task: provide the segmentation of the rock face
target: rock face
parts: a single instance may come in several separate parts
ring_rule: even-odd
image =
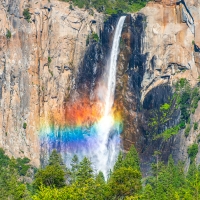
[[[97,81],[104,74],[105,60],[110,51],[114,30],[119,16],[112,16],[105,23],[103,15],[95,12],[83,10],[76,8],[70,11],[68,3],[52,0],[31,1],[21,0],[16,1],[10,0],[2,0],[0,4],[0,122],[0,144],[11,157],[28,156],[34,165],[39,166],[40,162],[40,145],[38,136],[40,127],[44,119],[48,118],[50,109],[62,112],[64,104],[73,96],[85,94],[88,98],[92,100]],[[150,2],[139,13],[127,15],[122,34],[118,64],[117,81],[115,104],[116,109],[121,110],[124,118],[124,130],[122,136],[124,150],[128,150],[132,144],[136,146],[140,155],[144,174],[149,171],[150,164],[153,160],[153,154],[155,150],[161,151],[161,158],[166,161],[171,153],[176,161],[188,159],[187,152],[187,147],[196,140],[199,132],[191,130],[188,138],[184,137],[183,131],[166,141],[159,139],[154,141],[151,132],[161,133],[167,128],[178,124],[180,119],[180,110],[172,106],[170,120],[164,124],[159,123],[155,131],[149,125],[149,119],[153,116],[152,111],[159,109],[161,105],[169,101],[173,94],[173,85],[179,78],[186,78],[192,86],[196,86],[200,68],[200,39],[199,35],[200,27],[200,1],[178,1],[162,1]],[[96,32],[101,39],[98,43],[91,39],[90,45],[88,36]],[[30,22],[24,19],[23,11],[28,8],[31,15]],[[190,121],[200,121],[198,113],[200,104]],[[197,162],[199,162],[200,153],[197,157]],[[9,30],[12,34],[9,39]]]
[[[153,155],[155,151],[160,151],[162,160],[167,161],[169,155],[172,154],[175,160],[187,160],[187,149],[196,139],[198,134],[191,130],[190,135],[186,140],[183,130],[177,135],[166,141],[162,139],[154,139],[153,133],[159,134],[168,128],[175,126],[180,122],[180,112],[173,103],[171,109],[169,119],[165,124],[159,121],[161,116],[156,117],[156,113],[164,103],[169,103],[169,99],[171,99],[174,91],[173,85],[179,78],[185,78],[190,82],[191,86],[196,86],[199,73],[199,61],[198,38],[199,14],[199,6],[198,2],[184,2],[163,1],[159,2],[151,2],[137,14],[127,17],[126,24],[122,36],[124,43],[121,47],[118,70],[118,86],[116,90],[116,100],[117,104],[121,105],[124,111],[125,123],[124,131],[122,135],[125,150],[128,150],[133,143],[139,151],[142,163],[141,167],[144,175],[149,172],[150,164],[154,159]],[[156,122],[152,129],[150,125],[152,117]],[[198,116],[196,120],[191,120],[191,123],[200,121]]]
[[[53,108],[61,109],[69,94],[70,89],[74,84],[74,77],[85,54],[87,36],[93,32],[98,33],[103,23],[103,15],[94,12],[92,17],[88,11],[78,9],[70,10],[68,3],[57,1],[48,2],[48,0],[36,1],[32,1],[20,0],[16,1],[10,0],[0,1],[0,104],[0,146],[4,148],[9,155],[17,157],[24,156],[31,158],[33,164],[39,166],[40,150],[38,135],[41,122],[41,117],[45,118],[47,111]],[[30,23],[23,17],[23,11],[28,8],[31,15]],[[11,31],[11,39],[6,37],[7,31]]]

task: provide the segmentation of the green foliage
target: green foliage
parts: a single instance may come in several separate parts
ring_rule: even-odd
[[[191,160],[191,162],[193,162],[198,152],[198,144],[195,144],[191,145],[188,149],[188,154]]]
[[[65,175],[64,171],[61,166],[55,165],[48,165],[45,169],[41,169],[36,173],[35,178],[34,184],[37,189],[43,185],[45,186],[49,186],[53,187],[54,186],[58,188],[63,187],[65,185],[65,181],[64,176]]]
[[[164,104],[160,107],[160,110],[165,111],[169,110],[170,109],[170,105],[166,103]]]
[[[114,196],[116,200],[117,199],[123,198],[126,196],[130,196],[136,194],[140,191],[142,187],[141,182],[141,173],[137,170],[132,169],[134,168],[128,167],[121,167],[112,173],[112,175],[109,181],[109,185],[111,190],[111,196]]]
[[[135,145],[132,145],[129,151],[126,155],[122,155],[124,154],[121,152],[119,153],[118,158],[115,164],[114,169],[115,170],[119,169],[123,167],[130,167],[134,169],[135,170],[136,170],[140,171],[139,158],[137,151],[134,146]]]
[[[198,102],[200,99],[199,87],[191,88],[190,84],[189,83],[186,79],[182,78],[176,84],[176,91],[175,96],[177,103],[177,104],[180,108],[181,112],[181,123],[184,124],[184,126],[181,128],[185,128],[185,125],[189,120],[190,118],[190,114],[195,112],[195,111],[198,106]]]
[[[194,124],[194,130],[197,130],[198,128],[198,123],[196,121]]]
[[[17,158],[16,163],[17,161],[16,165],[17,164],[16,166],[18,170],[20,176],[24,176],[28,173],[27,172],[31,166],[29,165],[30,159],[26,158],[20,159],[22,158]]]
[[[73,1],[67,0],[61,0],[67,2],[72,2],[74,6],[79,6],[77,7],[82,8],[89,9],[94,8],[99,12],[103,12],[103,13],[111,15],[111,14],[115,14],[123,12],[135,12],[139,10],[146,5],[147,0],[136,0],[132,1],[128,0],[121,1],[123,0],[118,0],[114,1],[110,0],[72,0]]]
[[[44,185],[44,186],[49,187],[55,187],[59,188],[64,186],[65,184],[65,172],[63,168],[63,162],[60,154],[58,154],[56,150],[53,150],[50,156],[49,161],[49,165],[47,166],[43,169],[38,170],[36,174],[35,175],[34,186],[37,188],[39,188]]]
[[[7,30],[6,37],[8,39],[12,38],[11,37],[11,31],[9,30]]]
[[[92,39],[97,42],[99,41],[99,37],[98,34],[93,32],[92,35]]]
[[[49,66],[52,61],[51,57],[48,57],[48,64]]]
[[[98,34],[93,32],[92,34],[87,36],[86,42],[86,46],[88,46],[90,43],[90,41],[97,42],[99,42],[99,38]]]
[[[185,137],[188,137],[189,135],[190,129],[190,125],[188,125],[185,130]]]
[[[24,18],[29,22],[30,22],[31,16],[31,15],[28,8],[26,9],[24,9],[23,14]]]
[[[80,163],[78,167],[77,174],[77,181],[80,183],[85,183],[85,181],[87,181],[89,179],[93,178],[93,171],[91,165],[91,163],[89,159],[85,157]]]
[[[18,167],[20,167],[19,162],[13,158],[11,159],[7,156],[6,156],[4,151],[1,148],[0,151],[0,199],[4,200],[5,199],[11,199],[16,200],[25,199],[29,199],[28,191],[27,190],[26,185],[20,182],[19,179],[20,174],[17,172],[22,170]],[[27,163],[27,158],[19,160]]]
[[[196,108],[198,107],[198,103],[200,99],[199,87],[197,86],[193,88],[192,89],[189,83],[185,78],[181,78],[175,85],[175,92],[173,96],[168,103],[161,105],[159,110],[157,112],[156,110],[152,111],[152,119],[151,117],[148,125],[149,125],[154,133],[154,139],[163,138],[164,140],[168,140],[171,136],[176,135],[179,131],[180,129],[184,129],[186,128],[185,133],[186,138],[188,136],[190,131],[190,127],[188,126],[186,127],[186,124],[190,123],[190,115],[195,112]],[[170,127],[163,132],[163,133],[156,135],[155,135],[160,125],[166,125],[170,118],[170,117],[175,109],[176,111],[179,107],[181,111],[181,116],[180,120],[179,125],[172,127]],[[194,130],[198,129],[198,125],[196,122],[194,125]]]
[[[146,186],[144,189],[143,196],[142,194],[142,199],[146,200],[147,199],[153,200],[168,199],[176,199],[177,195],[179,195],[179,189],[184,187],[186,186],[186,182],[184,172],[184,166],[182,163],[178,163],[178,165],[175,165],[171,155],[166,166],[161,162],[156,161],[158,162],[153,166],[158,166],[152,168],[153,173],[152,171],[153,176],[148,177],[146,181]]]
[[[156,161],[152,166],[152,175],[146,178],[143,183],[143,189],[142,186],[141,179],[142,177],[139,168],[139,160],[137,152],[133,146],[127,154],[120,153],[113,171],[107,181],[105,181],[102,171],[95,175],[91,167],[91,162],[86,158],[79,162],[78,157],[74,156],[71,163],[71,169],[66,181],[62,187],[57,187],[56,184],[40,184],[38,190],[33,195],[31,199],[36,200],[48,200],[53,199],[64,200],[68,199],[73,200],[81,200],[85,199],[92,200],[161,200],[159,199],[167,200],[177,200],[181,199],[190,200],[199,199],[200,197],[199,190],[200,192],[200,168],[197,168],[194,162],[190,165],[187,175],[184,171],[184,165],[181,161],[176,165],[171,155],[169,158],[167,164],[159,161],[160,152],[155,152]],[[56,179],[49,179],[57,168],[62,169],[62,163],[60,155],[54,150],[49,160],[50,165],[45,168],[54,167],[48,175],[48,179],[51,181]],[[1,198],[2,192],[5,194],[6,190],[2,190],[0,186],[0,199],[29,199],[24,190],[25,185],[21,185],[21,187],[15,187],[9,198]],[[190,147],[190,155],[196,155],[198,147]],[[3,162],[7,164],[7,157],[0,152],[0,159],[6,160]],[[15,165],[15,160],[11,166],[11,167]],[[42,176],[36,175],[42,178],[43,174],[40,175]],[[59,173],[55,176],[59,177]],[[1,178],[0,183],[1,185]]]
[[[163,133],[156,136],[155,137],[154,139],[163,138],[164,140],[168,140],[171,136],[176,135],[180,129],[180,125],[178,125],[171,128],[167,129],[163,132]]]
[[[27,123],[24,123],[23,126],[24,129],[28,128],[27,127]]]
[[[54,149],[51,154],[49,158],[49,165],[53,165],[64,166],[64,165],[61,155]]]

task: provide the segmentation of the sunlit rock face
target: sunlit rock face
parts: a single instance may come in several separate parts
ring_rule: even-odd
[[[73,10],[69,10],[69,4],[65,2],[55,1],[48,2],[48,0],[36,1],[21,0],[17,1],[12,1],[0,1],[0,104],[0,144],[10,156],[26,156],[30,158],[33,164],[39,166],[40,162],[40,143],[39,139],[40,127],[43,121],[47,117],[56,110],[61,112],[75,84],[75,80],[76,74],[87,50],[86,41],[88,36],[92,31],[98,34],[103,24],[103,16],[95,12],[93,16],[84,10],[77,9]],[[31,15],[30,24],[23,18],[23,10],[28,8]],[[11,39],[6,39],[7,30],[11,31]]]
[[[140,154],[142,171],[144,175],[149,172],[150,164],[154,159],[152,155],[157,150],[161,152],[160,159],[166,161],[171,153],[176,161],[187,159],[187,146],[192,143],[187,141],[191,139],[185,139],[182,130],[178,135],[173,137],[167,141],[160,139],[155,140],[153,137],[154,133],[159,134],[168,128],[177,125],[180,119],[180,112],[173,103],[170,112],[170,120],[164,124],[159,122],[153,127],[150,126],[151,119],[155,117],[155,112],[159,110],[161,105],[165,103],[169,103],[169,99],[171,99],[174,91],[173,85],[178,79],[183,78],[188,79],[191,85],[195,86],[199,72],[199,53],[197,45],[195,41],[199,22],[197,14],[194,13],[199,9],[194,7],[199,3],[189,2],[175,2],[171,4],[165,0],[161,2],[151,2],[137,14],[130,16],[127,20],[126,28],[123,30],[118,67],[118,82],[116,90],[116,104],[121,106],[124,114],[124,130],[122,136],[124,149],[128,150],[132,144],[135,144]]]

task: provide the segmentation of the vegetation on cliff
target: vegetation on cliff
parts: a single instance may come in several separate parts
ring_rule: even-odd
[[[175,91],[171,99],[167,102],[160,106],[161,107],[157,110],[153,110],[152,112],[152,116],[154,116],[149,119],[149,124],[148,124],[151,129],[151,130],[154,135],[154,139],[163,138],[164,140],[168,140],[171,136],[176,135],[181,129],[185,129],[185,136],[187,137],[189,134],[191,128],[190,119],[190,115],[193,114],[198,106],[198,103],[200,99],[199,86],[197,85],[196,87],[192,88],[189,83],[185,78],[182,78],[174,84]],[[176,126],[169,127],[168,124],[171,119],[173,112],[179,109],[181,111],[180,113],[180,117],[179,124],[175,125]],[[167,127],[168,125],[168,128],[161,133],[157,135],[159,128],[162,126]],[[194,130],[198,130],[198,123],[194,121]]]
[[[94,8],[99,12],[103,12],[106,14],[115,14],[123,12],[125,13],[130,12],[135,12],[139,10],[146,5],[147,0],[123,0],[125,1],[119,0],[114,1],[110,0],[70,0],[61,0],[63,1],[72,3],[70,5],[70,9],[73,9],[73,6],[77,6],[80,8],[84,8],[89,9]]]

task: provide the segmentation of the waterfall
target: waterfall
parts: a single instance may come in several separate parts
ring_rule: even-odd
[[[98,169],[98,170],[103,172],[104,176],[107,177],[107,175],[110,169],[112,169],[115,163],[120,150],[120,131],[119,124],[115,125],[115,124],[111,111],[114,101],[114,96],[116,84],[117,61],[118,56],[119,52],[119,47],[122,29],[126,16],[122,16],[119,20],[119,21],[116,28],[113,41],[111,52],[107,67],[108,67],[107,80],[107,90],[105,98],[105,107],[104,114],[102,118],[98,124],[97,129],[99,141],[99,147],[96,152],[97,152],[96,165],[97,163]]]
[[[116,73],[117,61],[119,50],[119,44],[122,30],[123,26],[126,16],[122,16],[119,20],[118,24],[117,25],[114,37],[113,42],[110,59],[109,60],[109,70],[108,79],[107,92],[105,104],[106,104],[105,109],[105,114],[103,115],[107,116],[109,113],[112,107],[114,99],[114,95],[116,82]]]
[[[107,70],[106,76],[106,80],[103,80],[104,84],[103,91],[103,99],[99,102],[91,107],[90,103],[87,103],[88,99],[75,102],[71,105],[65,108],[65,120],[56,110],[53,114],[57,121],[49,122],[45,119],[40,130],[40,135],[41,149],[46,149],[46,155],[52,151],[52,149],[57,149],[62,155],[67,166],[70,167],[72,157],[76,154],[80,161],[85,157],[90,159],[96,172],[102,171],[106,179],[109,172],[114,166],[120,150],[120,134],[122,130],[122,123],[112,112],[112,108],[114,101],[114,97],[116,81],[117,61],[119,50],[119,46],[122,29],[126,17],[122,16],[119,20],[115,30],[111,53],[106,66]]]

